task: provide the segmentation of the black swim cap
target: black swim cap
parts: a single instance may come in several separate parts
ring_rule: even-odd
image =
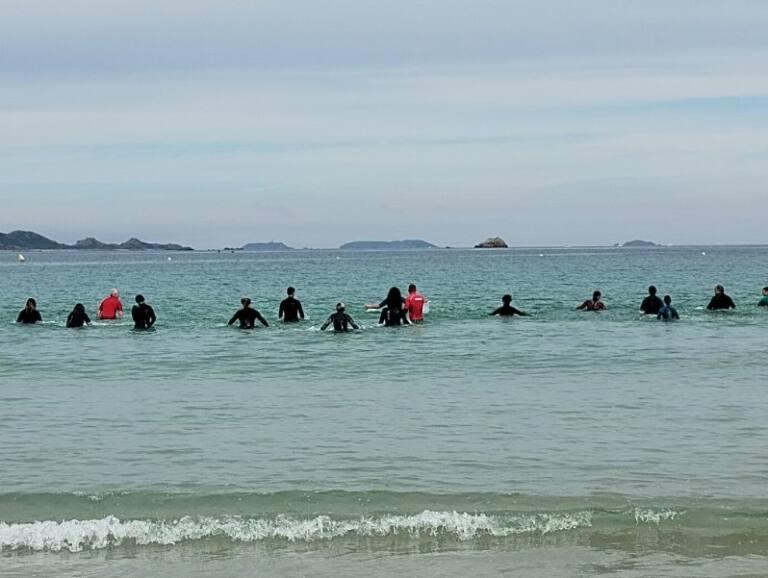
[[[144,302],[145,300],[144,296],[140,294],[137,294],[135,298],[136,303],[140,304]]]
[[[657,293],[657,289],[655,286],[651,285],[650,287],[649,285],[648,291],[650,295],[654,295]]]

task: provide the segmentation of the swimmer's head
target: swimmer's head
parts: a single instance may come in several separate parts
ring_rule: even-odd
[[[410,284],[408,288],[408,292],[411,293],[413,293],[417,291],[417,288],[415,284]]]
[[[648,287],[648,291],[649,295],[654,296],[657,294],[657,288],[654,286],[652,285]]]
[[[762,292],[764,296],[768,296],[768,286],[767,286],[763,288]]]
[[[720,294],[724,293],[724,288],[723,286],[718,284],[718,285],[715,286],[714,290],[716,294]]]
[[[110,295],[113,297],[119,297],[119,293],[118,289],[114,288],[111,291]]]
[[[251,303],[252,302],[250,298],[244,297],[240,300],[242,306],[244,307],[248,307]]]
[[[339,302],[336,306],[336,311],[339,312],[344,312],[346,307],[345,308],[345,304],[343,302]]]
[[[602,295],[601,291],[597,290],[593,292],[593,296],[592,300],[594,301],[598,301],[601,299]]]
[[[295,294],[295,288],[293,287],[288,287],[287,290],[287,295],[292,296]]]
[[[666,305],[670,305],[672,303],[672,299],[670,295],[665,295],[663,299],[663,300]]]
[[[36,300],[33,298],[28,298],[26,302],[26,308],[29,309],[35,309],[36,307]]]
[[[80,312],[84,312],[85,310],[85,308],[83,304],[81,303],[77,303],[74,308],[76,312],[77,311]]]
[[[510,294],[506,294],[502,296],[502,301],[504,304],[508,304],[511,303],[512,300],[512,296]]]
[[[143,295],[139,294],[137,296],[136,294],[135,300],[137,304],[141,304],[145,302],[145,299]]]

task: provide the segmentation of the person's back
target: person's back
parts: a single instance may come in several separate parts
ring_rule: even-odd
[[[519,310],[511,305],[512,299],[511,295],[507,294],[502,297],[502,306],[498,308],[489,314],[491,316],[495,316],[510,317],[515,315],[522,316],[528,315],[524,312]]]
[[[110,295],[103,300],[99,305],[98,314],[99,319],[106,320],[113,320],[123,316],[123,306],[117,290],[114,288]]]
[[[68,328],[79,328],[91,323],[91,321],[85,310],[83,305],[78,303],[73,310],[67,317],[66,326]]]
[[[679,315],[677,311],[671,304],[672,303],[671,296],[667,295],[664,298],[662,307],[659,311],[657,315],[657,319],[666,321],[675,320],[680,320]]]
[[[425,297],[419,292],[414,284],[409,285],[409,293],[404,305],[406,311],[411,322],[419,323],[424,321],[424,307],[427,301]]]
[[[304,313],[300,301],[295,298],[295,291],[293,287],[289,287],[287,291],[288,295],[280,304],[279,309],[278,318],[280,318],[285,322],[291,323],[300,321],[300,319],[304,319]]]
[[[708,310],[722,310],[735,309],[736,307],[732,299],[726,294],[722,285],[715,286],[715,293],[707,307]]]
[[[335,332],[348,332],[350,326],[355,329],[359,329],[359,327],[349,315],[345,311],[345,305],[342,303],[338,303],[336,307],[336,311],[330,315],[326,321],[321,327],[321,331],[325,330],[332,324]]]
[[[649,294],[642,302],[640,309],[643,314],[650,315],[657,315],[664,305],[663,301],[657,296],[657,290],[655,286],[650,286],[648,289]]]
[[[258,319],[265,327],[269,327],[268,323],[260,313],[259,311],[251,307],[251,298],[242,298],[241,301],[242,308],[235,313],[228,323],[228,325],[233,325],[234,323],[239,321],[239,327],[242,329],[251,329],[255,328],[255,323]]]
[[[132,317],[135,325],[135,329],[144,330],[153,327],[156,321],[156,316],[153,308],[146,303],[142,295],[136,295],[136,305],[133,306],[132,311]]]

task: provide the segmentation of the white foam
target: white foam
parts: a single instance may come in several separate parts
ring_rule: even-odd
[[[483,535],[503,537],[521,534],[546,534],[592,526],[592,512],[498,516],[452,512],[435,512],[426,510],[419,514],[407,516],[395,515],[379,517],[364,517],[352,520],[336,520],[326,516],[304,519],[281,516],[274,519],[252,519],[237,517],[185,517],[171,521],[135,520],[123,521],[113,516],[89,520],[41,521],[26,523],[0,523],[0,550],[64,551],[77,552],[87,549],[103,549],[129,542],[139,545],[171,545],[190,540],[200,540],[213,537],[225,537],[234,541],[249,542],[271,539],[311,542],[348,536],[369,537],[403,535],[414,537],[448,534],[464,541]]]
[[[635,508],[634,511],[635,524],[648,523],[652,523],[658,525],[662,522],[673,520],[682,513],[680,512],[669,509],[659,510]]]

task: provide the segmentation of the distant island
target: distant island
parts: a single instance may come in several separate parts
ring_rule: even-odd
[[[507,244],[502,238],[498,237],[494,237],[488,239],[485,241],[474,246],[474,248],[508,248]]]
[[[10,233],[0,233],[0,250],[12,250],[16,251],[29,250],[129,250],[133,251],[152,250],[183,251],[192,251],[192,248],[173,243],[150,243],[142,241],[136,238],[132,238],[121,244],[109,243],[104,243],[90,237],[77,241],[73,246],[57,242],[34,232],[28,231],[14,231]]]
[[[422,240],[400,240],[396,241],[357,241],[344,244],[339,248],[342,250],[403,250],[428,249],[437,248],[437,246]]]
[[[661,246],[651,241],[639,240],[633,240],[622,243],[624,244],[619,245],[624,248],[641,248],[656,247]]]
[[[292,251],[296,249],[288,246],[281,242],[268,242],[266,243],[249,243],[243,246],[240,250],[245,251],[252,251],[256,252],[261,251]]]

